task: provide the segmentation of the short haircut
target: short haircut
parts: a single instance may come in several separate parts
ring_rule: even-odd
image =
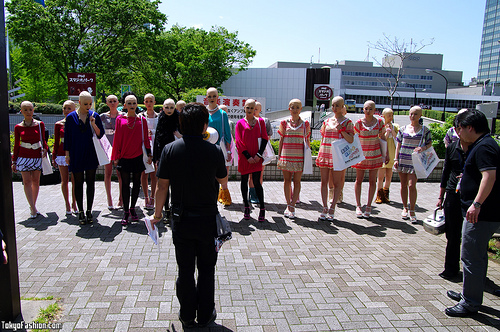
[[[409,112],[415,111],[419,111],[420,113],[420,115],[422,115],[422,111],[423,112],[421,107],[419,106],[414,106],[410,108]]]
[[[116,95],[110,94],[112,95],[108,95],[106,98],[106,101],[107,103],[110,98],[115,98],[118,102],[118,97]]]
[[[124,102],[125,100],[125,104],[127,99],[133,99],[131,98],[135,99],[136,103],[137,101],[137,97],[134,95],[128,95],[127,97],[126,95]]]
[[[120,102],[122,105],[125,104],[125,98],[130,95],[132,95],[136,97],[137,100],[137,96],[135,95],[136,94],[130,91],[126,91],[128,92],[125,92],[122,96],[120,100]]]
[[[458,121],[459,117],[458,116],[463,113],[468,112],[469,112],[469,109],[465,108],[464,108],[460,110],[459,110],[456,116],[454,117],[453,124],[454,127],[457,128],[459,127],[459,123]]]
[[[79,99],[84,98],[92,98],[91,94],[90,93],[86,91],[82,91],[79,95]]]
[[[383,112],[382,110],[382,114],[383,118],[386,114],[390,114],[393,115],[393,110],[390,108],[384,108]]]
[[[147,99],[153,99],[151,100],[155,101],[155,96],[153,94],[149,93],[147,93],[144,97],[144,101]]]
[[[371,100],[367,100],[364,104],[365,105],[373,105],[373,108],[376,108],[376,106],[375,102]]]
[[[76,108],[76,105],[74,101],[70,100],[66,100],[63,104],[62,106],[63,108],[67,105],[71,105],[74,108]]]
[[[163,107],[164,106],[168,104],[174,104],[175,106],[175,103],[173,99],[169,98],[170,99],[166,99],[163,103]]]
[[[245,101],[245,105],[243,106],[246,106],[248,104],[254,104],[254,106],[256,105],[256,101],[253,99],[248,99]]]
[[[302,101],[301,103],[300,99],[295,98],[291,100],[290,100],[289,104],[289,108],[293,106],[294,104],[298,104],[301,108],[302,106]]]
[[[182,105],[184,107],[186,104],[187,103],[183,100],[179,100],[178,102],[177,100],[176,107],[178,105]]]
[[[218,97],[218,91],[215,87],[212,87],[208,88],[206,93],[207,95],[211,92],[215,92],[217,95]]]
[[[464,112],[457,115],[455,121],[458,126],[463,127],[471,126],[475,131],[478,134],[488,133],[490,131],[487,119],[485,115],[481,111],[475,110]]]
[[[202,135],[203,133],[205,124],[208,124],[209,120],[209,114],[207,109],[204,104],[198,103],[189,103],[184,107],[182,112],[180,112],[179,117],[179,121],[181,132],[185,135]]]
[[[343,97],[339,96],[335,96],[332,100],[332,105],[337,101],[341,101],[344,106],[345,103]]]
[[[27,100],[26,100],[22,102],[20,107],[22,108],[23,107],[29,107],[33,108],[33,103],[31,101]]]

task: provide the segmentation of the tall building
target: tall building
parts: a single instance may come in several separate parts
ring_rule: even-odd
[[[490,79],[491,84],[496,83],[497,87],[500,83],[500,14],[500,0],[487,0],[486,2],[482,36],[478,72],[478,81],[481,83],[488,79]]]

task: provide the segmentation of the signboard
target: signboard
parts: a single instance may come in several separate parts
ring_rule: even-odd
[[[265,110],[266,100],[265,98],[249,97],[239,97],[223,96],[219,96],[217,102],[218,105],[223,105],[227,106],[228,110],[228,118],[234,122],[236,122],[241,119],[245,116],[244,105],[247,99],[254,99],[262,104],[262,110],[260,114],[261,116],[265,116]],[[208,100],[206,96],[198,95],[196,101],[205,105],[208,105]]]
[[[132,92],[132,88],[131,85],[123,85],[122,83],[121,88],[121,96],[122,96],[127,92]]]
[[[10,97],[11,100],[14,100],[25,96],[25,93],[21,93],[21,94],[14,96]]]
[[[315,84],[314,87],[314,96],[315,96],[317,100],[323,100],[321,101],[330,100],[333,96],[333,88],[328,85],[319,85]]]
[[[78,96],[81,92],[85,91],[89,92],[92,96],[96,97],[96,77],[95,73],[67,73],[68,83],[68,96],[74,96],[72,97]]]
[[[498,107],[498,102],[492,102],[488,103],[476,104],[476,110],[478,110],[485,114],[486,118],[489,119],[493,119],[497,117]]]

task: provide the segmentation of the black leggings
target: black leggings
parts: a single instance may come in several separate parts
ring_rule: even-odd
[[[87,170],[80,172],[73,172],[73,176],[75,184],[75,195],[77,206],[79,211],[83,211],[83,194],[84,172],[85,174],[85,181],[87,186],[86,190],[87,198],[87,210],[92,210],[93,203],[95,191],[95,179],[96,169],[91,170]]]
[[[129,207],[134,208],[136,204],[139,194],[140,190],[141,172],[136,173],[136,172],[119,171],[122,179],[122,191],[123,207],[125,212],[129,211]],[[132,181],[133,185],[132,190],[132,196],[130,194],[130,189],[131,175],[132,173]],[[130,201],[130,196],[131,196],[131,200]]]
[[[251,173],[253,182],[256,192],[258,198],[260,203],[260,207],[261,209],[265,208],[263,188],[260,182],[261,171]],[[248,186],[249,174],[243,174],[245,175],[241,175],[241,190],[243,198],[244,206],[247,207],[249,206],[248,197]]]

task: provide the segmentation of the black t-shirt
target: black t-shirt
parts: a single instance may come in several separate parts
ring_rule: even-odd
[[[480,172],[490,170],[496,170],[496,180],[490,193],[482,205],[480,211],[478,220],[483,221],[499,221],[498,212],[498,204],[500,197],[500,148],[496,141],[487,133],[478,139],[475,143],[468,147],[468,151],[467,158],[465,162],[463,175],[461,183],[461,193],[462,207],[465,212],[473,202],[478,192],[482,176]]]
[[[182,211],[202,216],[214,215],[218,213],[217,204],[217,199],[219,188],[216,178],[220,179],[226,177],[227,173],[223,154],[219,146],[215,145],[203,140],[202,136],[185,136],[181,139],[173,142],[165,146],[162,152],[157,173],[158,178],[167,179],[170,181],[171,191],[171,199],[173,207],[182,207]]]
[[[462,173],[465,160],[466,159],[465,154],[460,145],[460,141],[456,141],[449,144],[446,150],[444,163],[440,187],[446,189],[446,191],[455,193],[458,181],[458,176]]]

